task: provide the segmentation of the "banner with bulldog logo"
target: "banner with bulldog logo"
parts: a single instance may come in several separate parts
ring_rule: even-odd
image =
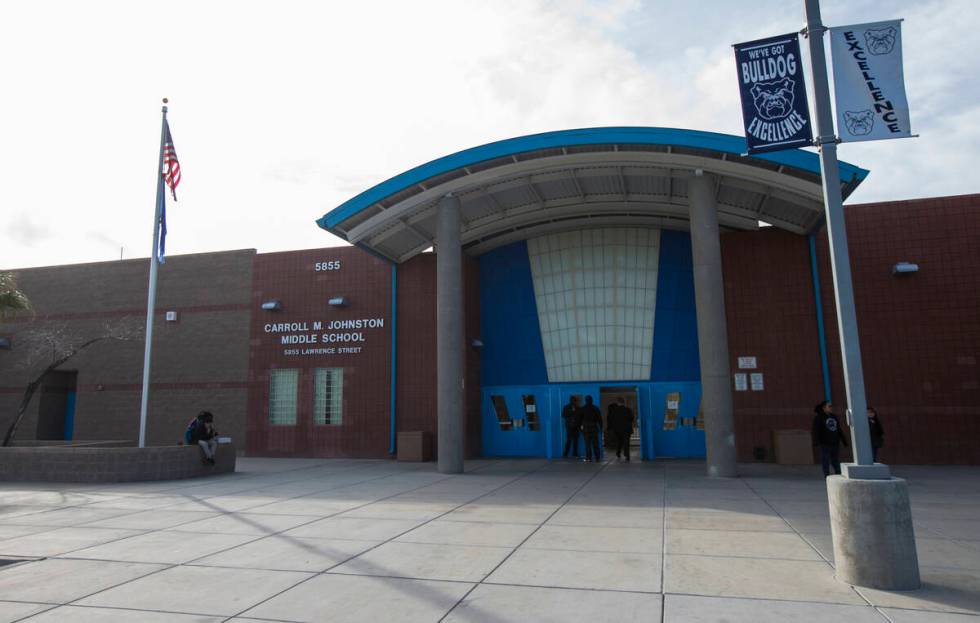
[[[739,81],[745,132],[749,154],[761,153],[812,145],[812,132],[805,87],[798,34],[793,33],[734,45]]]
[[[901,20],[830,28],[838,136],[842,142],[864,141],[907,137],[911,136],[910,120],[904,82],[901,41]]]

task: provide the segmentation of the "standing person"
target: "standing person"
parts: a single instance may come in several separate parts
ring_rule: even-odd
[[[626,406],[625,401],[623,397],[617,397],[617,417],[610,423],[608,428],[613,434],[616,440],[616,454],[617,458],[621,458],[621,453],[625,455],[626,462],[630,462],[630,440],[633,430],[634,415],[632,410]]]
[[[620,416],[620,410],[621,406],[617,400],[615,400],[608,405],[605,426],[605,430],[613,433],[616,429],[615,424]],[[611,434],[603,439],[603,444],[604,448],[611,448],[615,446],[616,440],[614,434]]]
[[[831,466],[835,474],[841,474],[839,455],[840,445],[849,446],[846,437],[843,433],[840,421],[832,411],[832,404],[825,400],[820,403],[814,408],[815,414],[813,421],[813,444],[820,447],[822,467],[825,477],[830,476]]]
[[[563,458],[568,457],[570,448],[572,449],[574,458],[579,458],[579,446],[578,441],[581,428],[581,411],[578,405],[578,399],[575,395],[571,396],[568,404],[564,406],[561,416],[566,430],[566,439],[563,454]]]
[[[884,439],[884,432],[876,411],[873,407],[868,407],[867,412],[869,423],[869,428],[873,457],[873,462],[877,462],[877,456],[880,449],[883,445]]]
[[[201,411],[188,428],[189,443],[200,446],[204,454],[204,461],[212,465],[216,464],[214,458],[217,446],[217,432],[214,428],[213,423],[213,414],[208,411]]]
[[[601,457],[600,451],[599,436],[602,430],[602,418],[600,410],[593,404],[593,400],[590,395],[586,395],[585,400],[586,404],[581,410],[581,426],[584,436],[586,452],[586,462],[593,462],[593,457],[597,463]]]

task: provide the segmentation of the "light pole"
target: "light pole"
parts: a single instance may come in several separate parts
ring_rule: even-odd
[[[830,476],[827,482],[837,579],[853,584],[881,589],[904,590],[919,588],[920,579],[907,485],[904,480],[891,477],[887,466],[873,462],[852,283],[836,153],[837,138],[834,130],[823,38],[826,29],[821,22],[819,0],[804,0],[804,5],[812,84],[814,92],[816,143],[819,147],[827,227],[833,276],[847,404],[847,421],[851,429],[855,462],[842,464],[842,476]]]

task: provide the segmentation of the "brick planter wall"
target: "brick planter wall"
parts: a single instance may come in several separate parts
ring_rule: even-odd
[[[0,481],[88,482],[92,483],[111,482],[173,480],[235,472],[236,452],[233,444],[218,445],[215,466],[204,464],[201,459],[201,450],[196,446],[163,446],[142,448],[126,447],[13,447],[0,448]]]

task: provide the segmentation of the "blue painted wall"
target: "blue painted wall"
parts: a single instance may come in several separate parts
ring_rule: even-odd
[[[663,230],[661,234],[661,244],[651,377],[648,382],[613,379],[586,383],[549,383],[540,332],[526,241],[495,249],[480,257],[481,319],[481,339],[484,345],[481,355],[482,451],[483,456],[540,456],[552,458],[561,456],[565,433],[560,417],[561,408],[572,394],[591,394],[598,402],[600,386],[629,386],[638,388],[638,405],[642,413],[641,457],[648,459],[658,456],[704,456],[704,433],[689,426],[670,431],[662,430],[666,395],[670,392],[681,392],[681,418],[696,417],[700,396],[700,376],[690,237],[689,233]],[[531,431],[527,426],[501,430],[490,397],[495,395],[503,396],[511,419],[524,419],[522,395],[535,395],[541,425],[539,430]]]
[[[651,375],[651,380],[656,382],[669,381],[700,381],[700,374],[692,261],[690,236],[688,232],[662,230],[661,238]]]
[[[481,339],[484,344],[481,355],[481,383],[483,387],[493,386],[546,384],[548,380],[545,359],[540,331],[527,246],[526,242],[522,241],[492,250],[479,258],[480,270],[480,299]]]

